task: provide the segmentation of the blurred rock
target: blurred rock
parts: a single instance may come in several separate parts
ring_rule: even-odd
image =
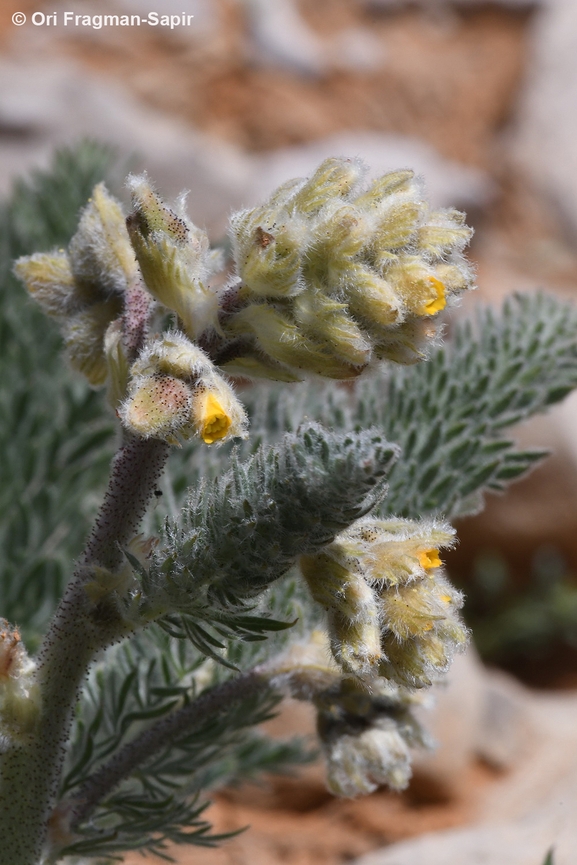
[[[517,680],[503,672],[485,670],[484,687],[480,720],[475,745],[476,755],[493,768],[501,771],[510,770],[525,756],[535,735],[535,731],[531,721],[530,694]]]
[[[552,0],[434,0],[434,7],[430,0],[367,0],[367,5],[373,8],[393,11],[408,7],[419,7],[426,10],[435,9],[441,9],[445,7],[468,8],[489,7],[494,6],[523,11],[536,9]]]
[[[431,735],[436,745],[431,752],[417,750],[413,754],[414,777],[411,782],[411,791],[420,799],[434,801],[455,799],[463,792],[463,785],[466,781],[466,771],[475,758],[484,708],[485,692],[485,670],[472,647],[464,654],[456,656],[445,681],[434,688],[430,697],[431,707],[420,710],[418,716],[423,726]]]
[[[577,102],[577,6],[573,0],[548,0],[534,22],[532,51],[533,56],[521,103],[514,138],[516,155],[524,169],[529,172],[544,194],[553,200],[573,233],[577,233],[577,150],[575,143],[577,132],[577,116],[575,109]]]
[[[294,176],[307,176],[328,155],[357,155],[363,157],[371,168],[371,177],[391,169],[409,165],[426,176],[430,196],[435,205],[481,206],[491,194],[491,185],[484,173],[443,158],[429,145],[410,137],[373,133],[355,133],[335,135],[309,144],[251,156],[233,145],[196,130],[188,124],[140,103],[121,86],[93,76],[69,61],[53,61],[40,64],[3,62],[0,67],[0,192],[6,192],[13,177],[34,166],[47,164],[54,147],[89,136],[116,145],[124,155],[137,155],[136,165],[147,170],[164,195],[172,196],[185,187],[193,191],[187,203],[192,219],[218,236],[225,231],[227,216],[231,209],[256,203],[281,183]]]
[[[414,775],[411,785],[411,793],[418,798],[432,801],[453,800],[463,795],[468,781],[467,771],[479,757],[496,770],[511,769],[525,754],[533,736],[528,705],[528,692],[511,677],[503,673],[490,671],[484,668],[472,644],[464,655],[457,655],[445,680],[434,688],[432,694],[432,708],[419,711],[419,718],[437,744],[432,752],[414,751]]]
[[[356,865],[414,865],[421,862],[427,865],[511,865],[542,865],[548,850],[553,846],[555,850],[555,865],[573,865],[577,860],[577,835],[575,831],[575,813],[577,806],[577,698],[576,694],[548,696],[533,694],[524,701],[533,731],[530,748],[526,750],[523,760],[499,782],[486,791],[484,801],[477,809],[476,824],[468,828],[427,834],[418,839],[391,846],[358,860]]]
[[[194,190],[187,204],[193,220],[217,233],[224,230],[225,219],[230,207],[240,207],[254,169],[253,161],[232,145],[192,129],[189,125],[142,105],[120,86],[92,76],[70,62],[52,62],[38,64],[3,63],[0,68],[0,191],[6,192],[15,176],[35,166],[47,164],[55,147],[87,137],[92,137],[117,146],[122,154],[136,157],[135,166],[146,169],[165,196],[172,196],[185,187]]]
[[[293,0],[277,0],[273,3],[268,0],[241,0],[246,9],[250,36],[250,53],[254,61],[260,64],[276,66],[301,75],[319,75],[325,67],[324,56],[324,48],[322,42],[308,26],[300,14]]]
[[[329,66],[333,68],[362,72],[370,72],[378,69],[386,62],[388,53],[382,39],[377,36],[367,27],[348,27],[337,32],[327,44],[325,50],[325,54]]]
[[[370,168],[369,177],[378,177],[388,170],[409,167],[425,177],[428,193],[434,206],[482,207],[489,202],[494,191],[494,187],[485,172],[445,159],[431,146],[416,138],[402,135],[359,131],[338,133],[308,144],[275,150],[258,157],[259,164],[250,191],[250,203],[259,201],[288,178],[308,176],[327,155],[360,156]]]
[[[415,865],[419,863],[430,865],[505,865],[544,865],[547,852],[553,845],[551,828],[543,815],[539,815],[543,818],[538,825],[532,820],[525,821],[518,825],[504,825],[470,829],[451,830],[438,834],[425,834],[417,840],[405,842],[356,860],[355,865]],[[577,859],[577,846],[573,832],[566,831],[564,839],[555,834],[555,865],[573,865]]]
[[[172,30],[163,31],[163,35],[183,35],[192,31],[196,34],[213,30],[218,24],[215,6],[212,0],[162,0],[161,6],[154,0],[114,0],[115,7],[120,7],[120,11],[129,14],[139,14],[144,17],[150,12],[156,12],[163,15],[194,15],[194,22],[191,28],[176,27]],[[114,12],[119,15],[119,9],[115,8]],[[103,4],[99,3],[99,12]]]

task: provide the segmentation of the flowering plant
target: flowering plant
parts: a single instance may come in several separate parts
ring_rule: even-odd
[[[577,384],[576,311],[543,295],[509,300],[501,316],[482,312],[475,325],[458,324],[449,348],[440,347],[443,312],[473,287],[473,271],[462,253],[471,235],[460,212],[431,209],[412,171],[395,171],[367,184],[359,160],[330,158],[308,179],[287,182],[262,206],[231,217],[231,263],[187,217],[184,197],[169,207],[144,175],[127,179],[133,206],[127,217],[104,183],[106,153],[88,146],[59,156],[54,172],[19,188],[3,212],[6,260],[21,252],[13,271],[45,312],[59,324],[70,365],[93,387],[105,387],[111,413],[104,416],[94,394],[70,376],[55,382],[52,337],[39,389],[66,394],[64,418],[56,398],[43,415],[13,384],[5,403],[22,439],[5,438],[10,520],[18,496],[39,514],[36,530],[18,546],[20,523],[9,523],[0,638],[0,864],[36,865],[74,856],[113,858],[132,848],[161,854],[167,842],[211,845],[218,840],[202,816],[202,795],[216,785],[303,759],[302,744],[271,741],[256,728],[285,694],[314,704],[330,790],[353,797],[385,784],[401,790],[410,778],[410,748],[428,742],[412,711],[422,692],[444,675],[468,636],[459,614],[463,599],[444,575],[442,552],[456,542],[450,520],[479,510],[485,489],[501,490],[545,455],[542,451],[520,451],[501,430],[557,401]],[[24,369],[42,350],[29,335],[37,325],[6,270],[5,324]],[[82,553],[80,543],[111,440],[112,416],[120,439],[105,495]],[[39,430],[33,453],[49,453],[22,491],[25,430]],[[53,490],[55,480],[63,491],[58,507],[40,506],[35,490]],[[68,549],[77,562],[70,580],[54,549]],[[75,231],[69,220],[91,188]]]

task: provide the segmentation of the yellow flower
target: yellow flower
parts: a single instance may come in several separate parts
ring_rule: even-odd
[[[454,531],[450,525],[436,520],[416,521],[401,519],[381,520],[364,517],[342,533],[318,555],[300,557],[299,566],[313,597],[327,612],[327,625],[333,657],[345,672],[362,679],[374,680],[377,674],[413,688],[424,687],[446,670],[455,651],[466,644],[467,632],[458,615],[463,598],[446,580],[441,569],[440,547],[453,546]]]
[[[232,424],[232,419],[227,413],[217,398],[211,393],[205,393],[201,399],[201,406],[198,413],[200,417],[200,435],[205,443],[210,444],[225,437]]]
[[[430,549],[417,552],[420,565],[426,570],[438,567],[442,565],[438,549]]]
[[[433,315],[445,308],[446,304],[445,287],[443,283],[435,277],[431,276],[427,279],[435,290],[436,294],[435,298],[425,304],[422,311],[422,314]]]

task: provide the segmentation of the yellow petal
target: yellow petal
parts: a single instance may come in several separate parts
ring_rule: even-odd
[[[428,280],[436,292],[436,297],[424,305],[422,312],[424,314],[433,315],[444,309],[446,305],[445,290],[445,286],[440,280],[433,276],[429,276]]]
[[[427,570],[441,566],[442,563],[437,549],[429,549],[429,550],[418,551],[418,558],[422,567]]]
[[[232,423],[232,419],[226,412],[216,397],[212,394],[208,393],[205,398],[201,416],[201,437],[205,443],[210,444],[225,437]]]

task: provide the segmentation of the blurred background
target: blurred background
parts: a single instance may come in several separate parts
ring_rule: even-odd
[[[2,0],[0,19],[0,195],[7,196],[16,177],[48,164],[55,148],[88,137],[114,145],[128,167],[147,170],[165,197],[189,188],[189,214],[216,241],[223,239],[230,210],[255,203],[286,178],[306,175],[327,155],[361,155],[374,173],[409,166],[424,176],[434,204],[463,208],[476,231],[471,252],[478,269],[478,290],[458,312],[467,315],[480,301],[499,305],[510,292],[546,289],[577,300],[577,7],[573,0],[88,0],[44,3],[39,0]],[[308,769],[304,781],[272,781],[267,787],[221,793],[212,811],[218,830],[229,831],[251,823],[254,829],[219,852],[179,852],[179,861],[217,865],[339,863],[401,838],[476,820],[502,776],[514,777],[535,727],[526,689],[500,673],[485,673],[473,652],[460,665],[436,715],[440,742],[458,714],[463,727],[460,759],[436,756],[424,761],[407,796],[378,793],[363,802],[336,803],[327,796],[318,767]],[[550,447],[555,455],[504,497],[490,496],[485,512],[458,525],[460,545],[447,561],[451,577],[467,594],[466,614],[478,653],[488,665],[508,671],[545,701],[577,689],[577,398],[570,399],[552,413],[513,431],[523,444]],[[173,26],[99,26],[99,15],[146,15],[174,15]],[[310,718],[294,705],[276,723],[278,731],[310,731]],[[555,697],[543,697],[542,689],[555,690]]]

